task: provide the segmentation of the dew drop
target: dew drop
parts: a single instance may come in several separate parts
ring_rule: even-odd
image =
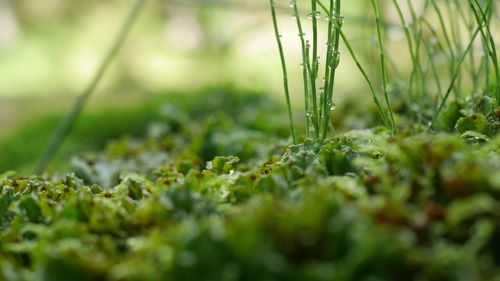
[[[337,105],[335,103],[331,102],[330,102],[327,104],[329,105],[329,109],[330,111],[334,111],[337,107]]]

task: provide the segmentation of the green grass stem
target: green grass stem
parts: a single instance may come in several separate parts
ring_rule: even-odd
[[[284,88],[288,114],[289,120],[290,129],[294,145],[297,143],[294,125],[290,97],[288,81],[288,76],[286,62],[285,57],[278,26],[276,13],[275,4],[274,0],[269,0],[271,11],[274,29],[275,36],[277,43],[279,51],[282,69],[283,75],[283,84]]]
[[[328,17],[329,21],[328,28],[329,32],[327,46],[328,44],[327,61],[325,68],[325,74],[324,97],[323,109],[324,113],[322,139],[324,141],[328,134],[328,130],[330,122],[330,114],[334,107],[333,98],[333,90],[335,83],[336,75],[336,71],[339,65],[340,59],[340,54],[339,50],[340,42],[340,30],[342,27],[343,20],[341,14],[341,0],[335,0],[337,1],[330,0],[330,8]],[[333,13],[335,13],[334,17],[330,17]]]
[[[453,89],[456,81],[460,73],[462,63],[464,62],[467,56],[472,49],[474,42],[482,27],[483,26],[479,26],[476,30],[471,39],[466,49],[463,53],[458,63],[454,72],[454,74],[451,81],[446,93],[441,101],[440,105],[439,106],[435,112],[431,121],[428,127],[428,130],[431,130],[445,105],[447,100],[448,100],[449,96]]]
[[[355,63],[357,67],[366,81],[370,90],[372,98],[382,119],[385,126],[391,131],[391,127],[388,121],[388,119],[382,107],[376,94],[375,89],[372,82],[369,78],[365,70],[359,61],[352,47],[344,33],[339,25],[335,21],[334,23],[337,27],[340,37],[344,43],[348,51]],[[328,16],[332,17],[333,15],[329,13],[328,9],[326,7],[320,0],[315,0],[318,4]]]
[[[318,54],[318,30],[317,17],[318,13],[316,4],[315,0],[311,0],[311,13],[309,16],[312,21],[312,32],[313,36],[312,43],[312,68],[310,72],[311,93],[313,109],[313,113],[312,113],[315,130],[315,137],[318,139],[320,135],[320,119],[318,106],[317,95],[317,87],[316,80],[318,76],[319,63]]]
[[[308,113],[310,110],[309,101],[310,97],[309,92],[308,73],[308,69],[310,69],[309,55],[307,49],[304,30],[303,29],[297,2],[293,0],[290,5],[292,5],[293,11],[293,17],[296,19],[297,27],[301,44],[302,66],[303,83],[304,93],[304,106],[306,115],[305,120],[306,118],[306,137],[309,138],[310,136],[310,118],[308,117]]]
[[[89,84],[77,99],[71,110],[60,123],[57,128],[48,145],[37,162],[34,172],[36,174],[43,172],[50,161],[54,156],[70,132],[89,98],[94,92],[102,78],[106,72],[110,64],[120,49],[127,37],[134,23],[147,0],[136,0],[124,22],[110,49],[103,60]]]
[[[496,88],[495,90],[496,94],[497,106],[500,106],[500,72],[497,53],[496,44],[494,40],[493,35],[490,29],[486,14],[481,7],[480,3],[476,0],[469,0],[469,4],[473,12],[476,19],[478,25],[485,25],[486,33],[481,29],[481,35],[484,41],[489,42],[489,47],[487,43],[486,46],[487,55],[489,55],[494,66],[495,77],[496,81]],[[487,8],[486,6],[486,11],[492,9],[492,0],[489,0]]]
[[[396,125],[392,108],[389,98],[388,89],[388,83],[385,56],[383,41],[381,28],[380,13],[378,5],[375,0],[371,0],[372,4],[375,18],[377,32],[380,60],[381,71],[383,86],[383,91],[384,97],[389,114],[390,120],[391,131],[393,135],[396,133]]]

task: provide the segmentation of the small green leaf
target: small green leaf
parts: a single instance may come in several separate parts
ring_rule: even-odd
[[[9,211],[9,208],[12,202],[15,200],[14,196],[14,192],[12,187],[4,187],[1,193],[0,194],[0,229],[4,228],[4,227],[8,226],[14,215],[13,213]]]
[[[489,136],[492,134],[492,127],[485,116],[482,114],[475,114],[469,116],[460,118],[457,123],[455,127],[457,131],[463,134],[468,131],[472,131]]]
[[[444,127],[448,130],[452,130],[453,126],[456,124],[459,119],[459,118],[463,116],[460,112],[462,108],[462,106],[457,102],[453,102],[444,110],[443,111],[441,115],[441,122]]]
[[[230,173],[234,169],[236,165],[240,160],[238,157],[232,156],[220,156],[216,157],[211,161],[207,164],[207,169],[208,169],[220,174],[226,174]]]
[[[20,200],[19,207],[21,210],[31,222],[39,222],[42,220],[42,216],[41,209],[37,201],[31,195],[27,195],[29,196],[25,196],[21,201]]]

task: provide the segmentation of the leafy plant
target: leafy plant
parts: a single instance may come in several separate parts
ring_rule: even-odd
[[[270,106],[270,98],[263,96],[237,96],[217,91],[203,96],[189,107],[177,106],[188,121],[178,123],[164,106],[164,114],[151,124],[154,128],[161,120],[171,127],[160,132],[153,130],[141,138],[118,140],[109,144],[104,152],[78,158],[90,173],[80,179],[81,167],[75,167],[75,174],[20,177],[10,173],[0,175],[0,279],[12,280],[143,280],[356,280],[367,278],[422,280],[476,280],[498,275],[499,223],[496,213],[500,184],[498,177],[499,165],[498,136],[479,146],[471,145],[458,136],[447,134],[423,134],[409,138],[366,130],[341,133],[321,144],[311,139],[302,144],[288,146],[284,140],[288,127],[286,123],[275,123],[266,131],[251,130],[270,123],[256,119],[254,115],[240,115],[233,121],[234,114],[224,109],[244,112],[259,104]],[[193,151],[194,144],[207,138],[197,133],[204,130],[209,131],[213,148],[220,156],[204,161],[203,150]],[[228,146],[227,137],[230,133],[241,134],[251,148]],[[277,106],[260,107],[265,118],[281,113],[284,120],[287,111]],[[218,123],[227,125],[216,127],[201,121],[214,115]],[[209,100],[224,100],[225,106],[216,110],[217,102],[211,107]],[[103,175],[112,180],[106,186],[100,183]],[[247,150],[254,152],[241,159],[232,155],[244,155]],[[283,132],[278,139],[272,134]]]

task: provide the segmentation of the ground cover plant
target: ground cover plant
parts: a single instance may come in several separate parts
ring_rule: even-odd
[[[225,88],[208,90],[188,97],[165,98],[155,110],[148,106],[134,133],[122,138],[104,134],[107,144],[102,151],[74,155],[66,166],[27,176],[8,171],[0,174],[0,280],[500,280],[500,109],[499,105],[500,83],[494,25],[498,25],[498,4],[492,0],[442,1],[366,1],[370,26],[374,34],[375,68],[364,64],[361,53],[352,44],[348,18],[342,16],[342,0],[281,1],[270,0],[268,4],[283,75],[285,105],[264,94]],[[367,97],[373,101],[374,111],[349,105],[341,107],[336,105],[336,84],[343,61],[353,59],[361,77],[368,87]],[[291,12],[301,51],[301,71],[304,105],[295,105],[289,85],[289,62],[282,38],[279,11]],[[392,27],[404,37],[410,68],[409,72],[400,71],[387,36]],[[71,129],[79,112],[72,111],[56,136],[44,158],[47,163]],[[387,9],[393,9],[396,22],[388,23]],[[355,119],[358,129],[350,129],[348,115]],[[76,107],[80,112],[84,105],[80,100]]]

